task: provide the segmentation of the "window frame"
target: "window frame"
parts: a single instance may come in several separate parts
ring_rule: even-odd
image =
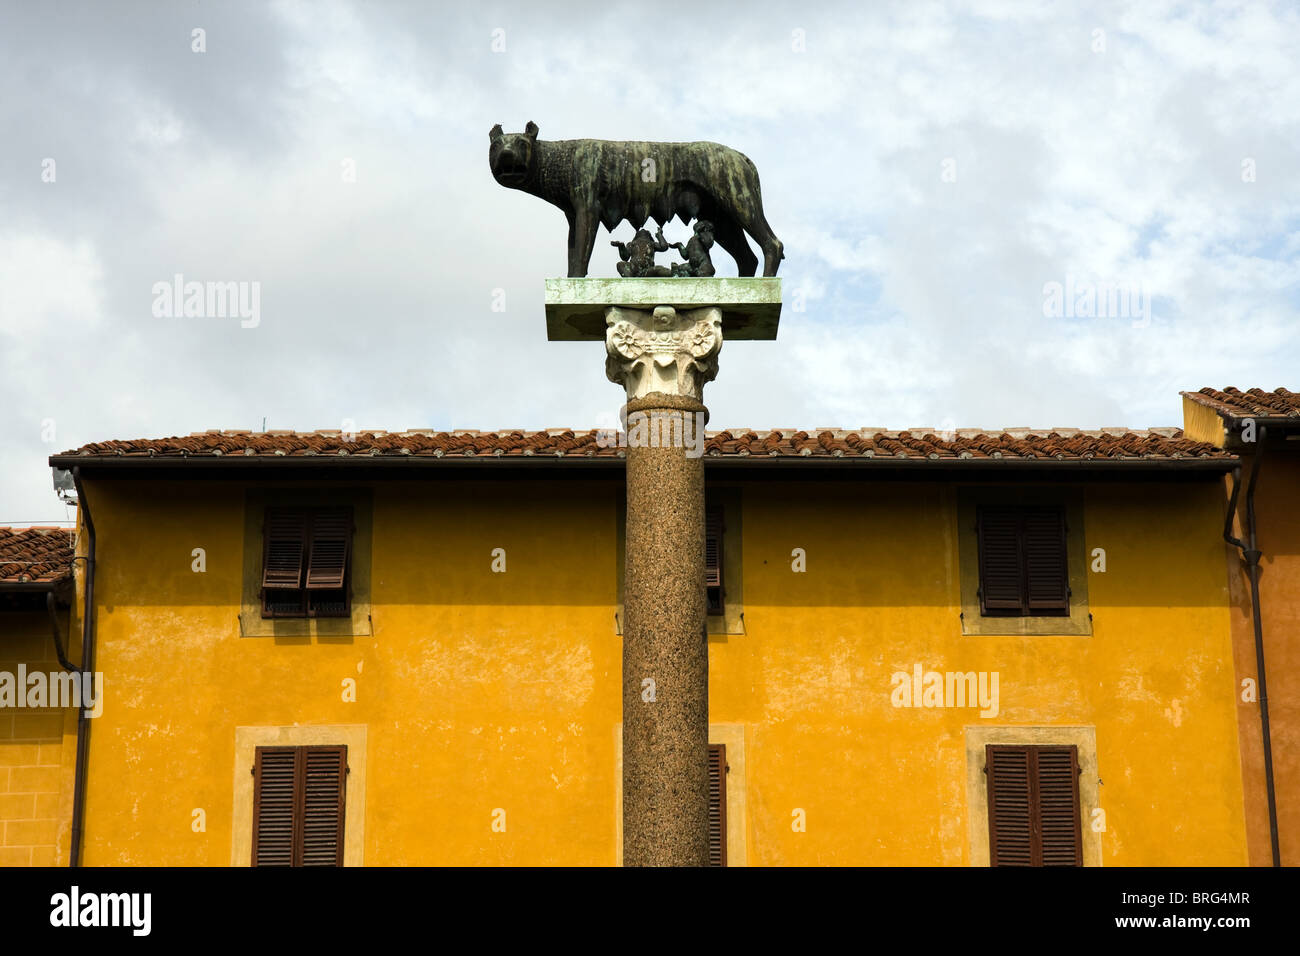
[[[710,792],[709,797],[709,867],[727,867],[728,824],[727,819],[727,778],[729,771],[726,754],[727,750],[725,743],[710,743],[707,746],[709,757]],[[713,780],[716,775],[718,782],[718,795],[715,800]]]
[[[956,501],[950,513],[957,561],[956,599],[960,610],[960,628],[963,635],[1018,636],[1089,636],[1094,632],[1089,604],[1089,566],[1086,533],[1086,487],[1078,485],[1020,485],[958,484],[948,501]],[[978,511],[981,506],[989,507],[1060,508],[1066,525],[1065,553],[1069,608],[1069,614],[987,615],[982,612]]]
[[[262,529],[263,544],[262,583],[260,594],[263,619],[346,618],[351,616],[351,576],[352,541],[356,532],[356,523],[351,506],[295,506],[267,505],[264,510]],[[274,518],[289,516],[300,519],[302,530],[302,542],[296,587],[276,587],[269,583],[268,567],[272,549],[272,527]],[[347,526],[340,588],[315,587],[310,583],[317,546],[330,530],[319,522],[330,517],[346,519]],[[323,612],[314,602],[319,600],[312,592],[341,593],[342,605],[337,611]],[[296,608],[282,611],[271,606],[269,600],[273,592],[295,593],[299,598]]]
[[[334,863],[321,865],[343,866],[345,861],[345,847],[348,777],[350,773],[347,744],[281,745],[257,745],[254,750],[251,867],[278,865],[259,861],[259,838],[261,834],[265,757],[276,756],[293,756],[290,828],[289,867],[302,867],[307,853],[307,833],[309,818],[308,797],[311,755],[337,760],[337,805],[333,812],[338,817],[334,837]]]
[[[717,744],[725,745],[726,797],[726,867],[744,867],[749,866],[746,749],[747,724],[741,723],[710,723],[708,727],[708,742],[710,746]],[[623,866],[623,757],[622,722],[614,726],[611,740],[615,763],[612,769],[613,800],[614,866]]]
[[[316,638],[342,639],[373,636],[371,584],[372,531],[374,502],[372,489],[363,485],[295,484],[288,486],[254,484],[244,490],[243,554],[239,616],[239,637]],[[264,616],[263,584],[265,576],[264,527],[267,507],[352,509],[352,532],[348,560],[346,601],[351,614],[335,616]]]
[[[726,563],[725,551],[727,520],[726,508],[723,504],[714,502],[706,505],[705,518],[705,536],[706,614],[712,617],[726,616]],[[710,562],[710,539],[714,539],[715,543],[712,549],[714,560]],[[716,576],[713,572],[712,564],[717,566]],[[709,583],[716,577],[717,584]]]
[[[742,557],[743,553],[742,488],[738,485],[727,484],[720,486],[709,485],[706,491],[705,520],[711,507],[722,507],[724,530],[720,552],[722,577],[720,589],[722,606],[720,611],[709,611],[706,589],[706,628],[709,635],[745,635]],[[623,596],[626,538],[626,497],[621,494],[616,497],[614,517],[615,523],[616,558],[615,566],[617,603],[615,607],[613,625],[615,634],[622,636],[625,617]]]
[[[1031,867],[1064,866],[1080,867],[1084,866],[1080,776],[1082,772],[1077,744],[1001,744],[987,743],[985,747],[984,772],[986,776],[988,792],[989,866],[1027,866]],[[998,828],[999,809],[996,797],[996,759],[998,753],[1010,758],[1018,754],[1025,754],[1025,778],[1026,790],[1029,864],[1021,864],[1000,860]],[[1045,774],[1040,759],[1048,753],[1057,756],[1068,755],[1072,832],[1072,846],[1068,848],[1074,861],[1067,864],[1045,862],[1045,828],[1043,786]],[[1057,846],[1054,852],[1059,854],[1065,849]]]
[[[1062,505],[1022,505],[978,504],[976,508],[976,530],[979,552],[979,585],[980,613],[984,617],[1069,617],[1070,592],[1069,571],[1070,564],[1069,543],[1070,524]],[[1063,580],[1056,582],[1064,588],[1063,600],[1035,608],[1034,580],[1031,572],[1032,556],[1030,522],[1048,515],[1059,525],[1051,533],[1060,537],[1050,545],[1058,554]],[[992,535],[991,525],[997,519],[1014,521],[1014,535],[1017,553],[1017,605],[991,606],[988,587],[993,563],[989,539]]]
[[[1095,725],[968,725],[964,731],[968,841],[967,863],[974,867],[989,867],[991,859],[987,776],[983,772],[986,762],[986,745],[1073,746],[1077,747],[1079,810],[1082,827],[1083,867],[1099,867],[1103,865],[1102,841],[1105,834],[1101,828],[1094,828],[1102,804]],[[945,857],[945,862],[956,863],[961,860]]]

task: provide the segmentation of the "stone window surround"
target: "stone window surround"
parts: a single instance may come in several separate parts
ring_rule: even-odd
[[[331,725],[295,726],[244,726],[235,728],[235,753],[233,789],[231,867],[250,867],[252,859],[254,780],[252,772],[257,746],[347,746],[347,771],[346,776],[344,840],[344,866],[362,866],[364,849],[365,791],[367,751],[367,725]]]
[[[1087,636],[1092,635],[1092,619],[1088,602],[1088,577],[1089,557],[1085,537],[1085,496],[1082,487],[1068,485],[1057,488],[974,485],[957,488],[955,514],[962,635]],[[976,517],[978,505],[1055,505],[1063,507],[1067,528],[1067,556],[1070,592],[1070,614],[1066,616],[986,616],[982,615],[978,592],[980,581]]]
[[[747,866],[746,770],[745,751],[746,725],[741,723],[709,723],[708,744],[725,744],[727,769],[726,790],[727,850],[727,867]],[[623,770],[622,723],[615,725],[615,866],[623,866],[623,809],[622,792]]]
[[[249,488],[245,496],[241,606],[239,615],[240,637],[344,639],[373,636],[370,593],[373,510],[371,490],[365,488],[303,487],[263,487]],[[264,553],[262,527],[266,506],[351,506],[353,514],[354,531],[351,559],[351,617],[293,618],[263,618],[260,594]]]
[[[965,727],[966,768],[970,854],[970,866],[989,867],[990,860],[988,802],[988,780],[984,771],[987,745],[1037,746],[1076,746],[1080,771],[1078,778],[1083,867],[1102,867],[1102,834],[1092,830],[1092,811],[1099,807],[1100,795],[1095,726],[993,726],[981,725]]]
[[[745,635],[743,592],[743,556],[742,495],[740,486],[706,486],[706,505],[720,503],[724,510],[723,569],[724,614],[706,615],[708,635]],[[626,503],[622,495],[616,498],[616,593],[618,597],[614,622],[615,634],[622,635],[624,615],[623,592]]]

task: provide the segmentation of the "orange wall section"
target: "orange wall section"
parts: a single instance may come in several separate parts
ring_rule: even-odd
[[[1295,508],[1300,489],[1300,453],[1288,449],[1299,442],[1291,441],[1278,448],[1271,442],[1256,489],[1257,543],[1262,553],[1259,597],[1266,673],[1280,855],[1282,866],[1300,865],[1300,647],[1294,637],[1300,632],[1300,509]],[[1231,621],[1243,787],[1250,865],[1271,866],[1272,856],[1250,582],[1238,548],[1223,543],[1230,593]],[[1186,436],[1224,446],[1230,434],[1238,435],[1241,419],[1229,426],[1216,411],[1186,397],[1182,398]],[[1255,463],[1255,449],[1248,443],[1238,443],[1237,452],[1242,455],[1241,482],[1233,535],[1245,541],[1247,489]],[[1231,478],[1224,478],[1221,491],[1225,515],[1232,488]],[[1245,681],[1256,682],[1252,699],[1245,699]]]
[[[1300,643],[1295,639],[1300,632],[1300,510],[1295,506],[1300,490],[1300,454],[1275,454],[1270,451],[1261,471],[1256,492],[1257,542],[1261,552],[1260,601],[1281,861],[1284,866],[1300,865]],[[1258,690],[1253,701],[1241,701],[1241,681],[1258,677],[1249,579],[1238,549],[1225,546],[1232,602],[1231,622],[1237,678],[1243,777],[1251,864],[1265,866],[1272,864]],[[1244,456],[1235,536],[1245,535],[1245,493],[1255,461],[1251,455]]]

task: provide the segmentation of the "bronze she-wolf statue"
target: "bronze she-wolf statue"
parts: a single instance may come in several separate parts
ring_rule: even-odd
[[[568,276],[586,276],[600,223],[611,231],[625,218],[638,231],[650,217],[661,226],[675,215],[684,223],[699,218],[713,223],[713,238],[736,262],[741,276],[755,276],[757,259],[744,237],[748,232],[764,253],[764,276],[776,276],[784,249],[764,217],[757,169],[747,157],[735,150],[712,142],[667,143],[591,140],[540,141],[536,123],[528,122],[523,133],[505,134],[498,123],[490,132],[489,168],[499,184],[537,196],[562,209],[568,220]]]

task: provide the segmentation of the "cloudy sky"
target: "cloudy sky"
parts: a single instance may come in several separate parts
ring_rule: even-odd
[[[542,139],[714,140],[744,151],[759,167],[768,221],[784,243],[785,310],[777,343],[728,343],[707,398],[716,426],[1139,426],[1181,424],[1178,390],[1206,385],[1300,389],[1300,17],[1294,4],[1066,3],[698,5],[168,2],[32,4],[3,0],[0,36],[0,524],[67,518],[50,487],[48,455],[95,440],[185,434],[210,428],[420,428],[590,427],[611,422],[623,396],[604,376],[602,344],[545,342],[542,280],[566,272],[564,215],[536,198],[498,187],[487,170],[488,129],[538,123]],[[174,278],[259,284],[259,318],[156,316],[154,287]],[[1052,283],[1077,291],[1109,285],[1132,292],[1139,315],[1078,315],[1052,304]],[[612,275],[615,256],[602,229],[591,274]],[[719,273],[736,268],[719,250]]]

